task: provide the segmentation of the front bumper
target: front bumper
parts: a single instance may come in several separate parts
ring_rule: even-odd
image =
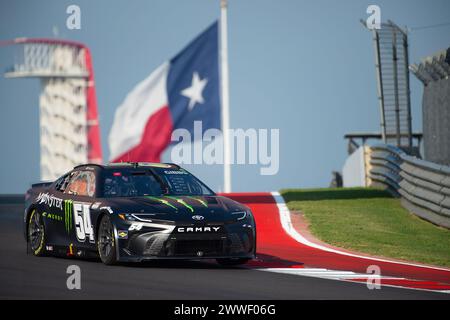
[[[149,225],[143,225],[141,230],[137,231],[128,231],[126,239],[117,238],[118,248],[117,246],[118,261],[139,261],[159,259],[206,259],[229,258],[241,258],[254,259],[256,251],[256,238],[254,226],[240,223],[232,224],[207,223],[202,225],[187,225],[179,224],[170,229],[157,230]],[[194,230],[203,228],[206,226],[220,227],[218,232],[179,232],[180,228],[184,230],[191,228]]]

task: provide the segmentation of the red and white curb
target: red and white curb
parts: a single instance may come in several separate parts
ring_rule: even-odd
[[[413,263],[393,261],[393,260],[379,258],[355,254],[327,247],[310,241],[297,232],[297,231],[293,226],[290,215],[291,214],[287,206],[284,201],[283,197],[277,192],[273,192],[271,193],[275,200],[279,209],[280,219],[283,228],[287,234],[300,243],[307,246],[324,251],[335,253],[337,254],[375,261],[392,263],[397,264],[437,270],[448,271],[450,269],[436,267]]]
[[[369,284],[379,283],[382,286],[429,291],[444,293],[450,293],[450,285],[433,281],[426,281],[418,280],[364,273],[358,273],[351,271],[334,270],[319,268],[309,268],[298,266],[288,268],[278,267],[273,268],[260,266],[254,268],[263,271],[318,278]],[[297,232],[292,223],[289,210],[282,197],[278,192],[271,192],[272,195],[277,205],[281,224],[286,233],[295,240],[303,245],[320,250],[330,252],[341,255],[381,262],[437,270],[447,271],[449,269],[422,265],[414,263],[391,261],[393,260],[365,256],[339,250],[321,245],[310,241]]]

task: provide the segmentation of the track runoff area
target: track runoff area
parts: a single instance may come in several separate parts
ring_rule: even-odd
[[[257,226],[257,243],[258,259],[249,263],[248,267],[263,271],[352,282],[359,283],[366,286],[370,289],[379,289],[384,286],[397,287],[408,289],[433,291],[450,294],[450,269],[405,262],[401,262],[361,255],[330,247],[311,241],[297,231],[291,221],[291,215],[281,195],[277,192],[267,193],[225,194],[224,195],[249,206],[254,214]]]

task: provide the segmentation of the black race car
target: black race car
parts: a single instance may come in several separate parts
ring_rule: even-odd
[[[29,249],[36,257],[48,254],[86,257],[98,255],[105,264],[113,264],[119,262],[137,262],[154,259],[216,259],[220,264],[227,265],[242,264],[255,257],[256,247],[256,229],[254,219],[248,207],[222,196],[218,196],[199,180],[187,171],[174,164],[150,163],[119,163],[106,165],[87,164],[78,166],[52,183],[33,184],[26,194],[26,208],[24,216],[24,232]]]

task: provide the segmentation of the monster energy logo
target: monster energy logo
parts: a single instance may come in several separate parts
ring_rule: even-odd
[[[162,199],[155,197],[149,196],[145,196],[148,198],[152,200],[157,201],[174,209],[176,210],[178,209],[174,206],[168,201],[164,199]]]
[[[193,213],[195,211],[192,205],[189,204],[185,201],[183,199],[171,196],[164,196],[167,198],[173,200],[187,208],[187,209]],[[146,197],[155,201],[157,201],[174,209],[177,210],[177,208],[168,201],[168,200],[160,198],[150,196],[146,196]],[[200,198],[196,197],[186,197],[188,198],[196,201],[203,205],[204,207],[208,207],[208,203],[204,200]]]
[[[72,220],[73,210],[73,201],[71,200],[64,200],[65,221],[65,228],[67,233],[69,233],[73,226],[72,224],[73,218]]]
[[[190,196],[187,198],[192,199],[200,203],[205,207],[209,207],[208,206],[207,202],[202,199],[196,197],[192,197]]]
[[[192,212],[194,212],[194,210],[192,206],[188,204],[182,199],[174,197],[168,196],[166,196],[167,198],[172,199],[186,207],[188,209]]]

